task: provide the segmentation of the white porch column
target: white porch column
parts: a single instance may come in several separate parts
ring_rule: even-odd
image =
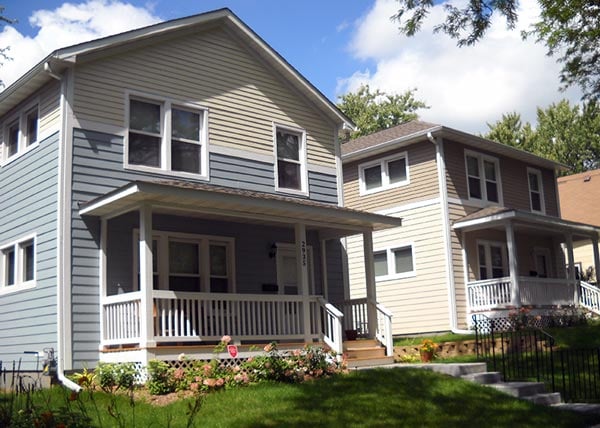
[[[107,227],[108,223],[106,219],[102,217],[101,221],[100,238],[100,265],[99,269],[100,277],[100,341],[99,350],[103,351],[103,343],[106,337],[106,319],[104,315],[104,304],[108,294],[107,287],[107,278],[106,280],[107,266],[106,250],[107,246]]]
[[[140,217],[139,234],[139,252],[140,274],[140,290],[141,294],[140,317],[140,347],[145,348],[155,346],[154,335],[153,304],[153,299],[152,294],[153,290],[152,247],[152,210],[150,206],[146,205],[141,205],[139,212]]]
[[[304,339],[307,343],[312,340],[311,329],[311,315],[310,310],[309,297],[308,264],[308,259],[306,237],[306,226],[299,223],[295,225],[295,236],[297,271],[297,283],[301,290],[303,302],[303,321]]]
[[[598,238],[597,237],[593,238],[592,237],[592,242],[594,261],[594,265],[596,281],[597,284],[600,284],[600,254],[598,246]]]
[[[367,303],[368,325],[369,334],[370,338],[374,338],[377,330],[376,291],[376,286],[374,266],[373,244],[372,237],[372,231],[363,232],[363,248],[364,256],[365,274]]]
[[[518,258],[514,232],[514,228],[513,223],[509,222],[505,225],[509,263],[509,272],[511,284],[511,304],[516,307],[521,307],[519,283]]]
[[[574,262],[573,241],[572,234],[568,232],[565,236],[567,251],[568,263],[568,267],[567,276],[570,283],[574,285],[574,305],[578,307],[579,301],[579,287],[576,283],[576,278]]]
[[[328,302],[328,286],[327,263],[327,253],[326,246],[327,240],[320,240],[321,266],[322,288],[322,294],[324,299]]]

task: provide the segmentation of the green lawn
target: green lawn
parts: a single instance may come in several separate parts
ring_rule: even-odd
[[[192,426],[205,427],[338,427],[342,426],[353,427],[479,427],[584,427],[600,423],[600,419],[566,411],[535,405],[509,397],[492,389],[424,370],[395,368],[353,372],[349,374],[302,384],[264,384],[218,392],[207,396]],[[109,396],[95,392],[94,399],[99,412],[104,416],[100,425],[95,420],[95,426],[158,427],[186,427],[189,418],[186,414],[193,403],[192,399],[182,400],[161,408],[138,402],[132,409],[126,397],[118,397],[116,407],[122,418],[120,424],[108,414]],[[80,399],[86,412],[94,421],[97,411],[84,393]],[[47,406],[49,392],[37,393],[36,400],[39,406]],[[65,404],[64,393],[57,389],[52,394],[54,402]],[[68,402],[75,410],[80,402]],[[135,423],[132,415],[135,410]]]

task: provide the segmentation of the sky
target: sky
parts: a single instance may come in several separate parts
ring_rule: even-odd
[[[516,111],[527,121],[535,124],[536,107],[545,107],[565,97],[576,104],[582,95],[576,87],[559,93],[559,66],[552,57],[546,57],[544,46],[520,39],[520,31],[508,31],[503,20],[496,21],[485,39],[474,47],[458,48],[455,42],[444,35],[431,33],[433,25],[441,20],[443,12],[439,4],[433,9],[421,32],[411,39],[400,35],[396,23],[390,20],[399,5],[396,0],[143,0],[4,0],[4,16],[18,21],[4,26],[0,34],[0,47],[9,46],[9,60],[1,61],[0,79],[8,86],[55,49],[159,22],[228,7],[326,96],[335,103],[340,96],[365,84],[391,94],[416,88],[416,98],[424,101],[431,108],[418,111],[421,119],[472,133],[485,133],[488,129],[487,123],[494,123],[505,113]],[[525,30],[538,17],[537,1],[521,1],[518,27]]]

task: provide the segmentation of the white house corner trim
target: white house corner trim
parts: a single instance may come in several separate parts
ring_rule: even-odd
[[[451,234],[452,232],[450,223],[449,206],[444,152],[443,147],[443,140],[439,137],[435,139],[436,155],[436,159],[439,189],[441,205],[441,216],[442,222],[446,271],[448,287],[449,321],[452,330],[458,329],[458,318],[456,302],[456,294],[454,272],[454,267],[452,261],[452,242]],[[466,285],[467,278],[464,279]]]
[[[60,375],[65,370],[73,370],[72,341],[72,318],[71,295],[71,250],[70,246],[71,238],[71,180],[72,163],[71,159],[73,131],[73,114],[72,110],[73,92],[73,69],[65,71],[61,85],[60,107],[61,123],[58,152],[57,215],[57,334],[58,371]]]

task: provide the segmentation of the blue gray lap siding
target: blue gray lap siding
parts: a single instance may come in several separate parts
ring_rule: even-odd
[[[41,351],[45,348],[57,348],[57,308],[57,279],[56,274],[57,240],[56,227],[57,223],[58,155],[58,133],[47,138],[29,152],[0,168],[0,181],[2,188],[0,195],[0,246],[33,234],[36,236],[35,260],[36,288],[0,295],[0,359],[6,367],[11,368],[12,361],[22,359],[21,370],[35,370],[37,365],[37,358],[31,354],[23,353]]]
[[[75,369],[95,365],[100,339],[98,279],[99,275],[98,256],[99,234],[99,220],[92,218],[82,219],[79,215],[79,204],[84,203],[135,180],[162,179],[172,180],[174,176],[157,173],[147,173],[123,169],[123,139],[118,136],[92,131],[75,129],[73,138],[72,195],[72,262],[73,334],[73,363]],[[274,169],[272,164],[242,158],[210,153],[210,184],[275,194],[274,183]],[[321,202],[337,204],[336,176],[309,171],[309,199]],[[319,245],[315,238],[311,240],[315,250],[315,283],[320,283]],[[253,285],[269,282],[274,278],[253,278]],[[243,263],[244,255],[236,248],[236,263]],[[240,269],[250,276],[252,270],[249,264],[249,269],[237,268],[237,277],[241,278]],[[275,233],[267,238],[269,242],[279,239],[279,233]],[[260,252],[266,255],[269,248],[261,248]],[[242,285],[238,279],[238,289]],[[256,247],[250,251],[256,252]]]

